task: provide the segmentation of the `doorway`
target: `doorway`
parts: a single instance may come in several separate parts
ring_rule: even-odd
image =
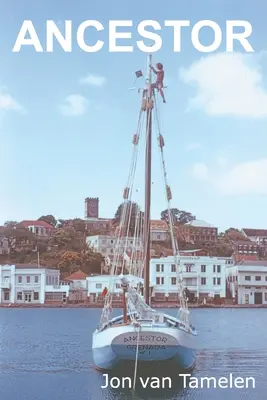
[[[254,304],[262,304],[263,302],[263,296],[261,292],[255,292],[254,295]]]
[[[32,297],[31,293],[25,293],[25,302],[30,303],[32,299]]]

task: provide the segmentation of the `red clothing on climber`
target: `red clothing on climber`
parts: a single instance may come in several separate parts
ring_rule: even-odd
[[[158,90],[160,93],[164,103],[166,103],[165,97],[164,96],[163,87],[164,73],[163,66],[161,63],[157,63],[156,66],[158,70],[157,70],[152,66],[150,66],[152,70],[157,76],[156,82],[153,84],[152,85],[152,89],[158,89]]]

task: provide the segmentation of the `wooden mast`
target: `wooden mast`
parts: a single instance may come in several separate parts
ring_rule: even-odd
[[[150,219],[151,197],[151,166],[152,156],[151,152],[152,142],[152,88],[152,73],[151,69],[152,61],[152,57],[150,54],[148,57],[148,68],[147,91],[146,105],[147,104],[146,110],[147,114],[146,123],[146,147],[145,170],[145,202],[144,225],[144,239],[145,251],[144,286],[144,296],[146,304],[150,305]]]

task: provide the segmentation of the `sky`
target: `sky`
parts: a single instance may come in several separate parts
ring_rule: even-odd
[[[192,46],[189,27],[182,34],[181,53],[173,52],[173,31],[166,27],[160,32],[163,42],[161,50],[153,54],[153,61],[164,63],[167,103],[159,105],[162,133],[165,139],[165,161],[173,197],[172,206],[188,211],[222,230],[229,227],[244,228],[267,228],[267,66],[267,4],[265,0],[245,1],[220,0],[178,1],[166,0],[161,6],[138,0],[134,2],[116,1],[64,1],[2,0],[0,4],[0,161],[1,175],[0,198],[0,225],[9,220],[38,219],[41,215],[52,214],[57,218],[84,217],[84,197],[100,197],[100,217],[113,217],[118,206],[121,202],[123,189],[126,185],[132,152],[132,134],[136,132],[140,103],[138,92],[129,90],[134,84],[136,70],[146,71],[146,54],[135,47],[133,53],[110,53],[108,46],[108,20],[132,20],[134,27],[129,28],[133,35],[130,45],[140,38],[136,32],[136,26],[140,21],[148,19],[156,20],[163,25],[164,20],[187,19],[193,25],[200,20],[213,20],[221,26],[223,33],[223,43],[216,52],[202,54]],[[23,46],[18,54],[11,52],[24,19],[32,20],[41,43],[45,47],[45,20],[53,20],[64,30],[64,20],[72,20],[75,30],[84,20],[99,20],[106,29],[97,35],[106,43],[98,53],[85,53],[77,45],[73,36],[73,51],[66,54],[56,42],[53,53],[37,53],[32,46]],[[254,53],[246,53],[237,42],[234,53],[225,53],[225,20],[248,20],[254,28],[250,40]],[[153,148],[153,161],[152,218],[160,218],[160,212],[166,208],[159,159],[155,141]],[[135,200],[143,204],[144,169],[141,158],[134,187]],[[199,36],[206,46],[213,41],[210,29],[204,29]],[[93,44],[97,34],[91,30],[85,38]],[[141,77],[137,84],[144,85]]]

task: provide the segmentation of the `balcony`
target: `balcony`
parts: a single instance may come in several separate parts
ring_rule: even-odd
[[[198,276],[198,272],[196,271],[189,271],[191,272],[182,271],[182,277],[185,278],[197,278]]]
[[[11,289],[11,283],[9,279],[5,279],[1,281],[0,282],[0,287],[3,289]]]

